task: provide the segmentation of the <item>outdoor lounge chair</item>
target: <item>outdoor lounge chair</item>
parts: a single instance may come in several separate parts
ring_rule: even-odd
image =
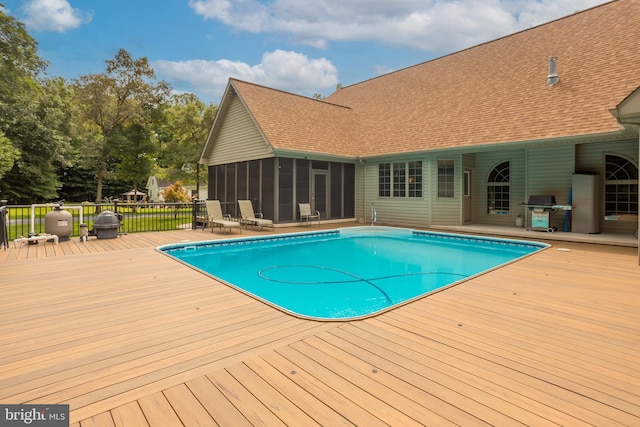
[[[269,219],[264,219],[262,213],[254,213],[252,204],[250,200],[238,200],[239,207],[241,216],[241,220],[247,227],[250,225],[259,226],[261,230],[264,226],[271,227],[273,230],[274,226],[273,221]]]
[[[300,222],[306,221],[307,225],[310,225],[312,220],[317,219],[319,226],[320,224],[320,211],[316,210],[312,212],[311,207],[309,203],[299,203],[299,208]]]
[[[211,231],[213,232],[214,225],[218,227],[223,231],[228,228],[230,233],[232,228],[237,227],[241,231],[241,226],[240,222],[232,221],[230,215],[222,215],[221,205],[218,200],[206,200],[207,218],[207,222],[211,227]]]

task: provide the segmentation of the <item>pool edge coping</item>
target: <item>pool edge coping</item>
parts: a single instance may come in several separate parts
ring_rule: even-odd
[[[301,319],[319,322],[346,322],[362,320],[378,316],[395,309],[458,285],[534,255],[552,247],[550,243],[517,239],[445,232],[421,230],[399,227],[375,226],[358,226],[356,227],[344,227],[328,230],[273,234],[269,235],[248,237],[238,236],[222,239],[193,242],[185,242],[162,245],[155,248],[155,250],[170,258],[252,298],[291,316]],[[536,250],[477,273],[452,282],[437,289],[432,290],[371,313],[344,318],[333,318],[315,317],[294,312],[246,290],[184,261],[170,254],[165,251],[182,246],[214,246],[232,243],[277,240],[288,240],[300,237],[340,234],[343,230],[356,231],[370,231],[401,230],[411,234],[431,235],[441,237],[445,236],[457,240],[477,240],[494,242],[499,241],[518,246],[536,247]]]

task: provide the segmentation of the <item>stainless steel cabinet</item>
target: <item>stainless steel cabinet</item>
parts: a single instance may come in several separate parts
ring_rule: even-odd
[[[599,225],[599,195],[600,183],[599,174],[574,174],[572,178],[572,207],[573,205],[571,224],[571,231],[577,233],[596,234],[600,232]]]

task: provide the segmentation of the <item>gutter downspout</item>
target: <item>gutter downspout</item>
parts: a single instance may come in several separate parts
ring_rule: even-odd
[[[640,131],[640,121],[637,122],[625,120],[620,117],[619,109],[616,108],[609,111],[616,119],[619,124],[624,127],[629,126],[637,127]],[[640,234],[638,240],[638,264],[640,267]],[[638,221],[636,230],[640,229],[640,214],[638,217]],[[639,133],[638,144],[638,148],[640,153],[640,135]],[[639,166],[640,168],[640,163]]]

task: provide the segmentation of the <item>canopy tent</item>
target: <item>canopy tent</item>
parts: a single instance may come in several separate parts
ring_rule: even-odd
[[[147,196],[146,194],[137,190],[132,190],[121,194],[126,200],[127,203],[130,203],[143,202],[146,200]]]

